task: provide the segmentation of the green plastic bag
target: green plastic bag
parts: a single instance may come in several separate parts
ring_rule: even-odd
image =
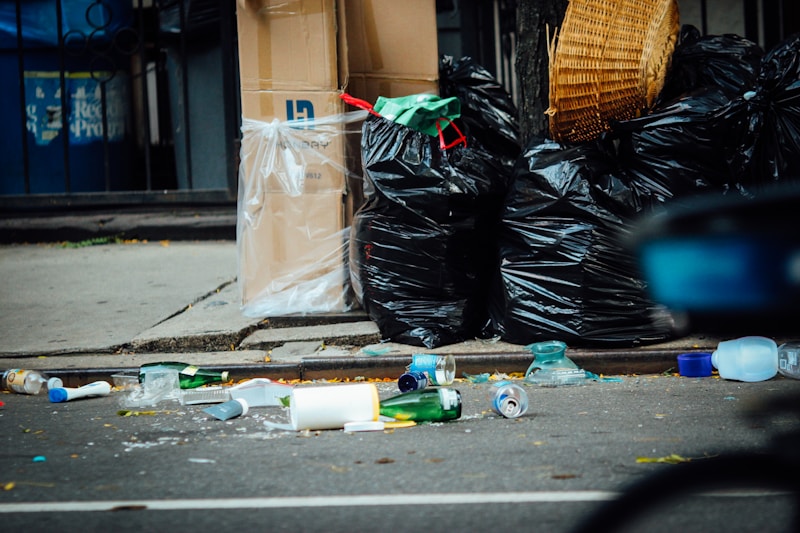
[[[455,97],[442,98],[436,95],[428,94],[417,94],[408,96],[392,98],[378,97],[372,109],[386,119],[434,137],[440,136],[437,127],[437,122],[442,131],[449,125],[451,121],[460,117],[461,113],[460,101]]]

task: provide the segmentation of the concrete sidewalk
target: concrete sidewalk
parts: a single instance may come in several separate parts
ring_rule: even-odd
[[[431,350],[391,343],[380,344],[379,329],[360,310],[342,314],[250,319],[239,313],[237,275],[237,248],[234,240],[162,241],[129,241],[73,248],[60,243],[0,245],[0,368],[23,367],[44,369],[75,382],[136,367],[147,361],[176,360],[232,370],[233,378],[257,375],[276,378],[395,377],[406,367],[413,352],[454,353],[459,373],[524,372],[532,358],[523,346],[476,340]],[[683,351],[714,348],[719,338],[691,337],[661,344],[627,349],[569,350],[568,355],[589,371],[608,374],[661,372],[676,367],[675,356]]]

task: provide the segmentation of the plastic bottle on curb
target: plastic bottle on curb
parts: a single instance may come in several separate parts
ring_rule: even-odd
[[[712,365],[718,369],[720,378],[748,382],[765,381],[775,376],[778,371],[778,348],[774,340],[765,337],[755,336],[748,336],[719,343],[716,351],[712,352]]]
[[[460,392],[454,389],[446,388],[430,388],[412,391],[391,397],[380,402],[379,411],[381,415],[403,421],[410,420],[420,422],[437,422],[457,419],[461,417],[462,404]]]
[[[492,409],[499,414],[506,418],[516,418],[521,416],[527,412],[528,406],[528,399],[526,391],[519,385],[508,381],[500,381],[491,386],[489,393]]]
[[[64,386],[62,380],[56,377],[49,378],[45,373],[37,370],[13,369],[9,369],[4,372],[0,381],[2,389],[22,394],[36,395],[47,392],[51,389]]]
[[[800,341],[794,341],[785,343],[778,347],[778,372],[784,376],[796,379],[800,379]]]
[[[423,372],[428,376],[429,384],[437,386],[446,386],[452,384],[455,378],[456,365],[454,356],[450,354],[441,356],[432,354],[412,354],[412,362],[408,369],[410,372]]]
[[[154,370],[173,369],[178,371],[180,387],[182,389],[189,389],[198,387],[209,384],[227,382],[229,378],[229,371],[224,371],[220,372],[202,368],[197,366],[179,362],[158,362],[156,363],[149,363],[141,365],[139,373],[139,380],[143,383],[144,373]]]

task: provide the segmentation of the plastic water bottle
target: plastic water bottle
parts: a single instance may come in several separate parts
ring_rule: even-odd
[[[440,386],[446,386],[452,384],[455,377],[456,365],[455,358],[450,354],[446,355],[422,354],[412,354],[412,362],[408,370],[412,372],[423,372],[428,376],[428,380],[431,385]]]
[[[775,376],[778,371],[778,349],[774,340],[765,337],[755,336],[748,336],[719,343],[716,351],[712,352],[712,365],[718,369],[721,378],[748,382],[754,382],[768,380]]]
[[[522,416],[528,410],[528,399],[526,391],[520,385],[507,381],[502,381],[492,385],[489,392],[492,409],[499,414],[507,418],[516,418]]]
[[[781,345],[778,349],[778,372],[787,377],[796,379],[800,379],[800,341],[792,341]]]
[[[45,374],[37,370],[13,369],[9,369],[3,373],[1,383],[4,390],[23,394],[36,395],[47,392],[51,389],[62,387],[63,383],[61,379],[56,377],[50,378]]]

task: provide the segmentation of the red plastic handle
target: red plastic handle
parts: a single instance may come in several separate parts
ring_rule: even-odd
[[[380,116],[380,114],[375,111],[372,104],[365,100],[354,97],[346,93],[344,93],[339,96],[344,102],[351,105],[368,111],[372,114],[376,116]]]
[[[443,150],[447,150],[456,146],[463,143],[466,148],[467,144],[466,137],[456,125],[453,121],[445,117],[442,117],[437,120],[436,125],[439,137],[440,143],[440,148]],[[444,141],[443,131],[440,125],[441,120],[446,120],[455,130],[458,134],[458,136],[455,140],[448,144]]]

